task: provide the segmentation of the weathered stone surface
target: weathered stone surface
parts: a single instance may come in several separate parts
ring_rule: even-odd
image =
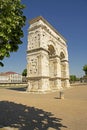
[[[28,37],[27,56],[27,71],[28,87],[28,91],[36,92],[39,91],[41,92],[53,90],[57,90],[65,87],[69,87],[69,71],[68,54],[67,47],[65,38],[54,29],[43,17],[40,16],[32,20],[30,20],[30,26],[28,32]]]

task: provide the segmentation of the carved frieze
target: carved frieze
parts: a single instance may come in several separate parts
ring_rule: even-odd
[[[37,32],[31,33],[29,34],[28,41],[28,50],[35,49],[39,47],[40,37],[39,31],[35,31]]]
[[[38,58],[31,58],[29,62],[29,73],[30,75],[34,75],[38,73]]]

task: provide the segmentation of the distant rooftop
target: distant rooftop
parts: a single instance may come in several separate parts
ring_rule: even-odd
[[[9,75],[14,74],[18,74],[18,73],[10,71],[6,72],[1,72],[0,75]]]

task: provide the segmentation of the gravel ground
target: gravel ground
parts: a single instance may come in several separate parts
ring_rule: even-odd
[[[87,85],[80,85],[78,86],[74,86],[69,89],[65,89],[64,92],[64,99],[60,99],[59,96],[60,96],[59,91],[57,92],[42,94],[32,94],[24,91],[24,89],[19,89],[15,88],[10,89],[2,88],[0,90],[0,130],[87,130]]]

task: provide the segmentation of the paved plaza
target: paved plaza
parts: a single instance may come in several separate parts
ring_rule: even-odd
[[[77,86],[74,86],[69,89],[64,90],[64,99],[59,99],[59,91],[57,92],[41,94],[37,94],[25,92],[23,89],[8,89],[6,88],[2,89],[1,87],[0,92],[0,130],[87,130],[87,85],[82,85]]]

